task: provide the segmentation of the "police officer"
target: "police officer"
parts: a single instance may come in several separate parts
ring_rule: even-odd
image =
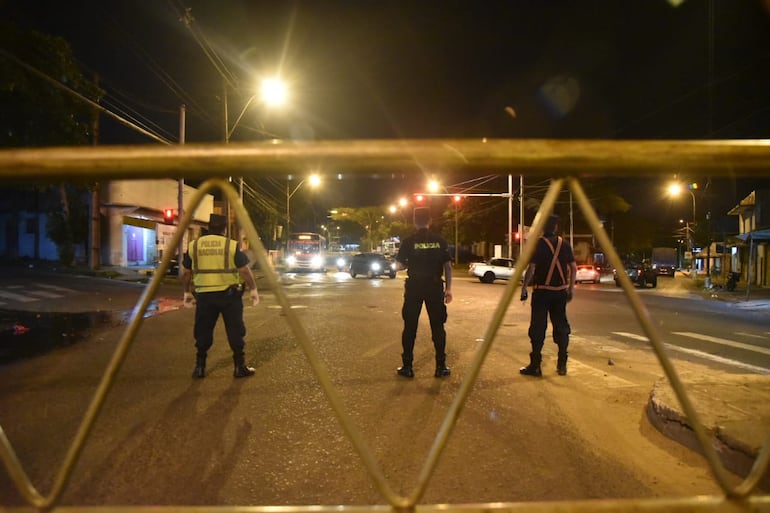
[[[567,359],[570,329],[566,314],[566,304],[572,300],[577,267],[571,246],[561,237],[556,235],[558,228],[559,217],[553,214],[547,221],[543,236],[538,240],[534,255],[525,275],[521,293],[521,301],[527,300],[527,285],[533,281],[533,289],[531,303],[531,320],[528,334],[530,338],[532,350],[529,365],[520,369],[520,374],[538,377],[542,376],[541,367],[542,353],[547,327],[547,319],[550,314],[553,331],[553,340],[558,345],[557,373],[564,376],[567,372]]]
[[[259,304],[259,296],[247,256],[239,250],[237,241],[231,240],[223,235],[226,229],[226,216],[211,214],[209,222],[209,234],[189,243],[188,250],[183,259],[183,273],[181,278],[184,289],[184,307],[196,306],[194,331],[195,345],[197,349],[196,363],[192,374],[193,378],[204,378],[207,352],[212,347],[214,329],[220,314],[223,319],[229,344],[233,354],[234,370],[234,378],[241,378],[253,375],[256,370],[245,365],[244,338],[246,331],[243,319],[243,303],[244,281],[250,292],[253,305]],[[190,287],[194,285],[194,296]]]
[[[402,367],[397,369],[397,375],[409,378],[413,378],[413,352],[420,313],[424,302],[430,321],[431,333],[435,351],[435,377],[450,376],[450,370],[446,365],[446,335],[444,324],[447,318],[447,310],[446,305],[452,301],[452,293],[451,289],[452,273],[451,261],[446,240],[436,234],[429,231],[430,219],[430,209],[417,207],[414,211],[414,223],[417,230],[416,234],[403,240],[396,258],[398,269],[407,269],[402,316],[404,323],[402,335]],[[442,280],[443,272],[446,283],[446,289]]]

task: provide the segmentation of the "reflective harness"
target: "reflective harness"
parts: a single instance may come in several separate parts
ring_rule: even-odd
[[[552,253],[552,258],[547,275],[545,279],[545,284],[534,284],[532,289],[541,289],[558,291],[568,289],[569,285],[566,280],[564,270],[558,258],[562,245],[563,238],[557,236],[557,244],[555,248],[549,239],[542,237],[541,238],[548,246]],[[562,284],[560,285],[551,285],[552,277],[553,279],[554,270],[557,270]]]

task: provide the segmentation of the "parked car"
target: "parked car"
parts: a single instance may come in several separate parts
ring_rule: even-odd
[[[350,277],[354,278],[359,275],[364,275],[370,278],[387,275],[393,280],[396,276],[396,266],[395,262],[387,259],[384,255],[376,253],[362,253],[354,256],[351,260],[349,268]]]
[[[486,262],[474,262],[469,265],[469,275],[477,277],[483,283],[493,283],[496,279],[507,280],[511,278],[515,271],[515,260],[506,258],[493,258]]]
[[[598,283],[600,280],[600,272],[599,268],[593,265],[589,264],[582,264],[577,266],[577,271],[575,280],[577,284],[583,282]]]
[[[629,262],[624,265],[625,271],[632,282],[640,288],[646,288],[648,284],[654,289],[657,285],[657,281],[658,275],[657,270],[652,267],[647,260],[640,262]],[[614,277],[616,286],[620,286],[617,270],[614,270]]]

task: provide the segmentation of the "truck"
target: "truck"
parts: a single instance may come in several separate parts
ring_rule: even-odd
[[[672,276],[673,277],[677,268],[678,256],[678,251],[676,248],[666,247],[654,247],[652,249],[650,263],[658,275]]]

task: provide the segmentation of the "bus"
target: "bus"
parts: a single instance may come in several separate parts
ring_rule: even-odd
[[[306,232],[290,234],[287,244],[286,259],[285,258],[287,271],[292,271],[301,270],[326,272],[326,240],[321,234]]]

